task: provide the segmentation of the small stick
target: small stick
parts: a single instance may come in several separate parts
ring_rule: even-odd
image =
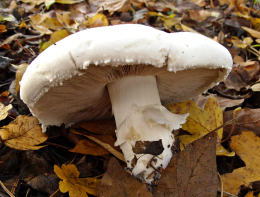
[[[1,180],[0,179],[0,184],[1,186],[7,194],[11,197],[15,197],[7,188]]]
[[[123,154],[116,150],[111,146],[109,144],[105,143],[98,139],[92,136],[91,136],[84,134],[81,133],[73,129],[72,128],[72,133],[77,134],[84,136],[98,144],[104,148],[109,152],[122,161],[125,162],[125,160]]]
[[[223,182],[221,178],[221,176],[218,171],[218,176],[220,183],[221,190],[220,193],[221,191],[221,196],[219,197],[223,197],[223,193],[224,189],[223,186]]]

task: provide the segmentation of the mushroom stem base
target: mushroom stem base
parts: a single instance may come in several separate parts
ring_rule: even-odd
[[[153,183],[158,178],[162,169],[166,168],[172,156],[171,148],[174,142],[174,137],[172,133],[172,130],[180,128],[181,124],[185,123],[187,115],[179,115],[171,113],[164,107],[161,104],[155,78],[154,76],[145,76],[141,77],[127,77],[108,85],[108,88],[112,104],[112,107],[116,122],[117,127],[116,131],[117,139],[115,145],[120,147],[124,155],[128,168],[132,171],[133,175],[148,183]]]

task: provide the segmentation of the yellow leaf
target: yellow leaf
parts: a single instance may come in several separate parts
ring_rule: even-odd
[[[43,34],[51,34],[52,32],[52,30],[59,30],[63,28],[63,26],[59,21],[59,20],[51,15],[51,12],[47,13],[41,14],[43,13],[32,15],[29,17],[30,19],[31,26],[36,30]]]
[[[182,129],[187,131],[192,135],[183,135],[179,137],[181,142],[184,147],[194,141],[199,139],[210,132],[223,125],[223,113],[220,107],[215,98],[209,97],[203,109],[199,108],[193,101],[188,101],[180,103],[175,103],[168,106],[169,110],[174,113],[178,114],[182,114],[189,113],[186,123],[182,125]],[[234,156],[234,153],[229,153],[220,143],[223,133],[223,128],[221,128],[216,131],[218,136],[217,149],[217,155]]]
[[[175,14],[165,15],[161,13],[155,12],[149,12],[147,13],[151,16],[156,16],[162,21],[163,21],[165,29],[170,30],[174,25],[179,24],[181,20],[179,20],[181,19],[174,16],[176,16]]]
[[[260,145],[260,137],[256,136],[253,132],[249,131],[245,131],[238,135],[232,137],[230,146],[232,150],[236,152],[245,163],[246,165],[247,166],[236,169],[231,173],[227,173],[223,175],[222,174],[222,179],[224,187],[224,191],[237,195],[241,186],[243,185],[247,187],[248,187],[251,182],[258,181],[260,180],[260,151],[259,153]]]
[[[79,172],[77,168],[74,164],[70,164],[66,165],[64,163],[61,167],[61,168],[56,165],[54,165],[54,171],[59,178],[62,179],[59,183],[59,188],[62,193],[64,193],[69,192],[69,196],[72,197],[88,197],[87,193],[92,195],[96,195],[96,187],[100,180],[96,178],[79,178],[80,173]]]
[[[82,2],[84,0],[45,0],[45,5],[48,10],[50,6],[55,3],[66,4],[73,4]]]
[[[28,66],[28,64],[26,63],[22,63],[24,64],[18,65],[20,66],[12,65],[16,70],[16,76],[15,83],[16,81],[15,91],[16,95],[17,95],[20,89],[20,85],[19,83],[21,80],[23,75],[26,70],[26,69]]]
[[[28,29],[28,27],[25,21],[23,19],[19,25],[19,29],[26,28],[24,29]]]
[[[44,51],[47,48],[51,45],[68,36],[70,34],[66,31],[68,30],[63,29],[63,30],[56,31],[52,33],[49,41],[43,43],[40,47],[40,52]]]
[[[245,196],[246,197],[254,197],[253,192],[254,191],[252,191],[248,192]]]
[[[0,103],[0,121],[5,119],[8,115],[8,112],[11,108],[12,110],[12,105],[10,104],[7,106],[3,105],[5,104]]]
[[[108,24],[108,20],[107,17],[103,14],[97,14],[92,17],[88,17],[88,23],[89,27],[95,27],[104,26],[108,26],[109,22]]]
[[[43,133],[38,121],[35,117],[31,117],[23,115],[20,115],[13,121],[7,125],[0,128],[0,137],[2,142],[8,147],[20,150],[37,150],[43,147],[45,146],[38,146],[38,144],[40,144],[47,140],[47,136]]]

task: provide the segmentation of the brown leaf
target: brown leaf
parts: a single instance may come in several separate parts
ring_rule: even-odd
[[[218,182],[216,166],[216,146],[215,146],[217,137],[215,133],[211,133],[194,142],[186,147],[183,151],[178,153],[173,156],[173,158],[168,166],[165,171],[163,171],[161,178],[157,187],[154,193],[154,197],[163,197],[167,196],[172,197],[189,197],[205,196],[212,197],[217,196],[217,186]]]
[[[101,11],[106,10],[111,14],[112,14],[116,11],[118,11],[127,12],[130,8],[131,4],[130,6],[131,1],[127,0],[108,0],[104,1],[100,1],[100,3],[98,11]]]
[[[20,115],[13,121],[6,126],[3,126],[0,130],[0,135],[1,141],[3,141],[5,145],[11,148],[17,149],[20,150],[37,150],[45,146],[38,146],[38,144],[40,144],[47,140],[48,137],[44,134],[43,133],[38,121],[35,117],[31,117],[23,115]]]
[[[79,123],[73,126],[75,128],[82,128],[88,131],[96,134],[105,135],[115,135],[116,125],[114,120],[95,120],[91,121],[88,121]]]
[[[244,108],[237,112],[236,113],[235,117],[236,119],[233,125],[234,128],[231,130],[235,131],[231,134],[234,135],[239,134],[240,132],[244,130],[248,130],[252,131],[258,136],[260,136],[260,109],[254,109]],[[232,119],[233,119],[233,111],[226,111],[224,114],[224,122],[226,122]],[[232,125],[226,125],[228,126],[224,126],[224,136],[226,136],[230,133]]]
[[[254,63],[247,66],[242,66],[234,67],[228,77],[224,82],[227,88],[232,89],[236,89],[234,90],[240,91],[240,89],[245,87],[251,83],[252,81],[256,81],[258,79],[260,72],[260,67],[258,62],[254,62]]]
[[[83,139],[78,142],[74,148],[69,150],[71,152],[83,154],[86,154],[96,156],[101,156],[109,154],[109,152],[105,149],[101,147],[101,146],[97,144],[92,142],[92,141],[85,139]]]
[[[123,196],[132,197],[152,197],[152,195],[147,189],[145,184],[140,182],[133,177],[125,171],[123,169],[115,158],[111,158],[108,164],[107,170],[102,179],[100,184],[97,189],[97,196],[102,197],[119,197]]]
[[[220,106],[222,110],[224,110],[228,107],[233,107],[239,105],[244,102],[244,99],[231,99],[215,95],[209,95],[207,96],[199,95],[197,96],[192,99],[196,104],[197,105],[201,108],[204,108],[204,106],[206,102],[209,97],[212,97],[216,98],[216,99]]]

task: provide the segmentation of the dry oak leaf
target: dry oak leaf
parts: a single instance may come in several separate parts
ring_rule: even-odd
[[[222,174],[222,179],[224,187],[224,191],[234,194],[238,194],[240,186],[244,185],[248,187],[250,183],[256,181],[260,181],[260,151],[259,153],[260,147],[260,138],[256,136],[253,132],[249,131],[244,131],[239,135],[233,136],[231,140],[230,146],[232,150],[236,152],[245,163],[246,165],[247,166],[236,169],[231,173],[227,173],[223,175]]]
[[[4,104],[0,103],[0,121],[5,119],[8,115],[8,112],[11,108],[12,110],[12,105],[10,104],[6,106]]]
[[[72,197],[88,197],[87,193],[96,196],[96,188],[97,184],[101,181],[96,178],[79,178],[80,173],[79,172],[77,168],[74,164],[70,164],[66,165],[64,163],[61,167],[61,168],[56,165],[54,165],[54,171],[59,178],[62,179],[59,183],[59,188],[62,193],[64,193],[69,192],[69,196]]]
[[[48,137],[43,133],[38,121],[35,117],[31,117],[23,115],[20,115],[13,121],[7,125],[0,128],[0,142],[2,142],[8,147],[20,150],[37,150],[43,147],[45,146],[39,146],[39,143],[40,144],[47,140]]]
[[[182,129],[187,131],[192,135],[185,135],[179,136],[180,142],[181,140],[182,149],[187,145],[194,141],[199,139],[215,129],[220,128],[216,130],[217,136],[217,141],[216,154],[219,155],[230,156],[234,156],[233,152],[229,152],[220,144],[223,134],[223,128],[221,127],[223,124],[223,113],[216,99],[212,97],[209,97],[205,104],[204,109],[202,109],[196,105],[193,101],[187,101],[180,103],[175,103],[168,106],[169,110],[174,113],[178,114],[182,114],[189,113],[186,123],[182,125]]]
[[[117,11],[126,12],[131,8],[131,2],[128,0],[109,0],[103,1],[103,0],[101,1],[97,1],[98,7],[99,7],[98,10],[100,12],[104,10],[106,10],[111,14],[112,14]]]
[[[107,169],[97,189],[97,193],[99,197],[148,197],[152,197],[152,195],[148,190],[146,186],[146,184],[142,183],[125,171],[118,161],[113,157],[109,160],[108,164]]]
[[[209,134],[194,142],[190,144],[182,151],[175,154],[166,169],[162,173],[161,177],[156,188],[153,193],[153,197],[212,197],[217,196],[217,186],[218,182],[216,160],[216,148],[215,144],[217,139],[216,133],[209,133]]]

